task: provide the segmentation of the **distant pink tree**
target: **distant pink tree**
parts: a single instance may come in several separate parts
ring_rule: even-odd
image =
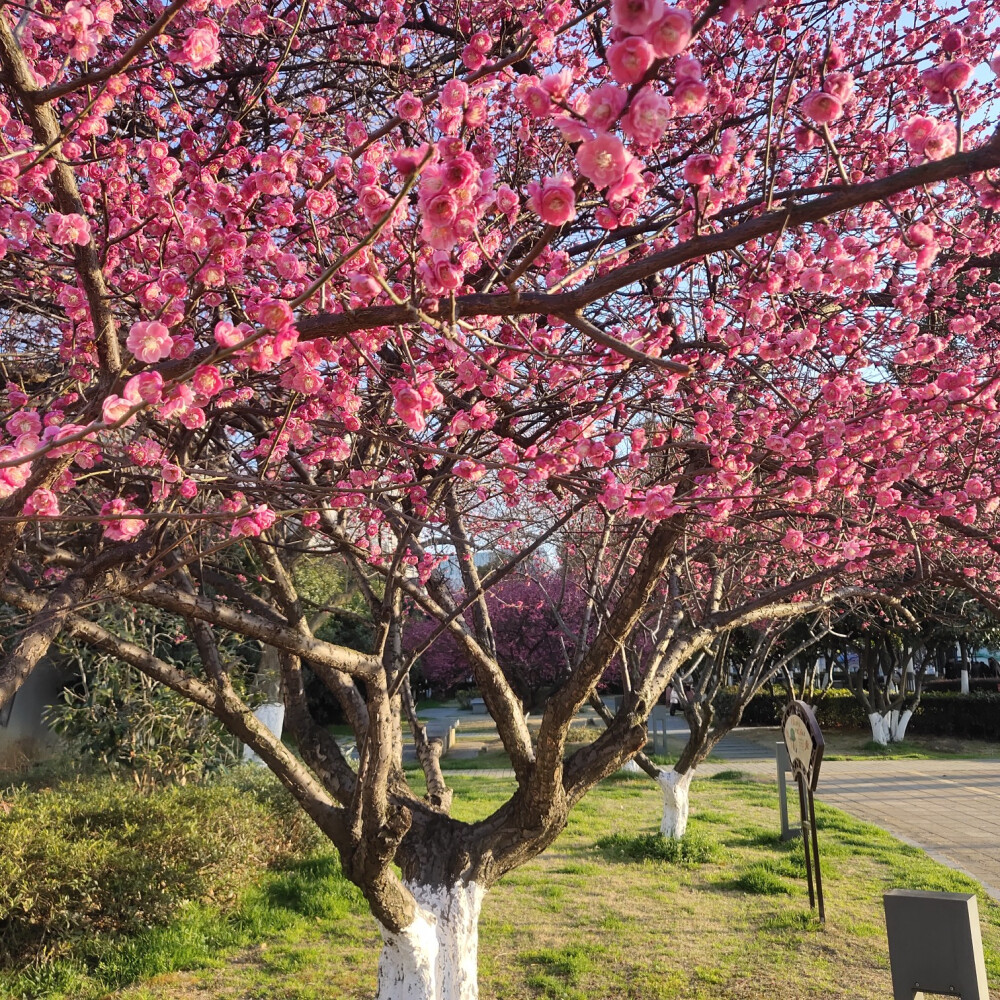
[[[486,601],[495,636],[498,662],[526,710],[538,709],[540,697],[570,673],[570,664],[579,638],[577,632],[583,601],[575,585],[554,575],[536,578],[517,575],[505,580],[489,591]],[[419,650],[438,632],[437,637],[420,656],[423,678],[435,688],[451,689],[463,683],[474,684],[474,677],[467,658],[450,633],[440,631],[432,620],[410,622],[405,631],[407,649]]]

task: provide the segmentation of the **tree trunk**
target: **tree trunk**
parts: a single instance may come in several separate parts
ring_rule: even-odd
[[[674,769],[667,771],[661,770],[657,779],[663,792],[663,815],[661,823],[661,835],[668,839],[679,839],[685,835],[689,813],[689,796],[690,784],[694,774],[693,769],[682,773]]]
[[[905,739],[905,735],[908,724],[913,714],[911,709],[906,709],[902,711],[894,713],[894,722],[892,734],[892,742],[901,742]]]
[[[869,719],[872,731],[873,742],[881,746],[886,746],[892,743],[900,742],[904,740],[908,724],[913,714],[912,709],[908,708],[903,710],[894,709],[882,714],[875,712],[869,713]]]
[[[888,719],[878,712],[873,710],[868,716],[872,732],[872,741],[881,746],[886,746],[889,742],[890,737],[889,730]]]
[[[379,961],[377,1000],[478,1000],[478,921],[485,890],[475,883],[459,884],[450,887],[406,884],[417,902],[417,916],[410,925],[396,934],[382,927],[383,947]]]

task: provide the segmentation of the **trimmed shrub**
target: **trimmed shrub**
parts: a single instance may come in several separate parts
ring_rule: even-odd
[[[909,732],[923,735],[1000,741],[1000,691],[979,691],[966,695],[950,692],[933,691],[923,693]],[[831,689],[820,695],[814,705],[818,722],[823,729],[868,729],[868,721],[862,706],[850,691],[843,689]],[[743,714],[742,726],[778,726],[788,697],[780,690],[772,694],[762,691],[751,700]]]
[[[0,821],[0,964],[9,967],[68,953],[79,941],[99,935],[133,934],[168,921],[186,902],[207,901],[226,907],[260,869],[300,855],[320,840],[312,825],[269,774],[247,766],[201,786],[167,786],[146,794],[108,779],[83,780],[39,792],[16,791],[3,800]]]

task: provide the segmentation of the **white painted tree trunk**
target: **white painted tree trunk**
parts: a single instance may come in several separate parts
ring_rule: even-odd
[[[283,729],[283,722],[285,710],[284,704],[279,702],[265,702],[253,711],[255,716],[274,736],[280,739]],[[243,752],[243,759],[259,765],[263,765],[262,759],[248,746],[244,745]]]
[[[908,723],[912,717],[912,710],[906,708],[902,713],[898,713],[893,736],[893,742],[901,742],[905,739],[905,735]]]
[[[969,671],[966,669],[962,669],[960,675],[960,694],[969,694],[970,690]]]
[[[685,835],[689,814],[689,794],[691,781],[695,771],[690,770],[682,774],[672,769],[659,771],[658,780],[663,793],[663,814],[661,824],[661,834],[668,839],[679,839]]]
[[[893,710],[884,715],[874,712],[869,714],[869,720],[872,732],[872,740],[880,746],[886,746],[892,742],[900,742],[904,740],[907,727],[913,713],[910,708],[903,711]]]
[[[418,904],[417,916],[409,926],[397,934],[382,928],[383,948],[379,959],[377,1000],[478,1000],[478,920],[485,891],[475,883],[454,885],[450,888],[421,885],[407,885]]]

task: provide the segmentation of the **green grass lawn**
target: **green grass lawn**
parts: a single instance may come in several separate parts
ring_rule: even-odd
[[[882,1000],[891,994],[880,895],[891,887],[979,892],[976,884],[877,829],[817,803],[828,920],[822,927],[811,915],[806,894],[801,842],[779,842],[776,788],[726,773],[693,785],[691,834],[683,845],[666,848],[653,834],[659,825],[660,793],[648,778],[613,777],[576,808],[566,831],[545,854],[505,878],[486,897],[481,924],[481,994],[484,1000],[663,1000],[840,998]],[[44,965],[7,982],[9,997],[63,996],[87,1000],[110,995],[120,1000],[368,1000],[374,993],[379,934],[358,892],[342,878],[333,855],[322,854],[265,874],[227,916],[205,903],[193,904],[173,923],[107,949],[99,962]],[[453,775],[457,815],[471,820],[488,814],[512,789],[508,779]],[[989,978],[1000,986],[1000,909],[979,891]]]

